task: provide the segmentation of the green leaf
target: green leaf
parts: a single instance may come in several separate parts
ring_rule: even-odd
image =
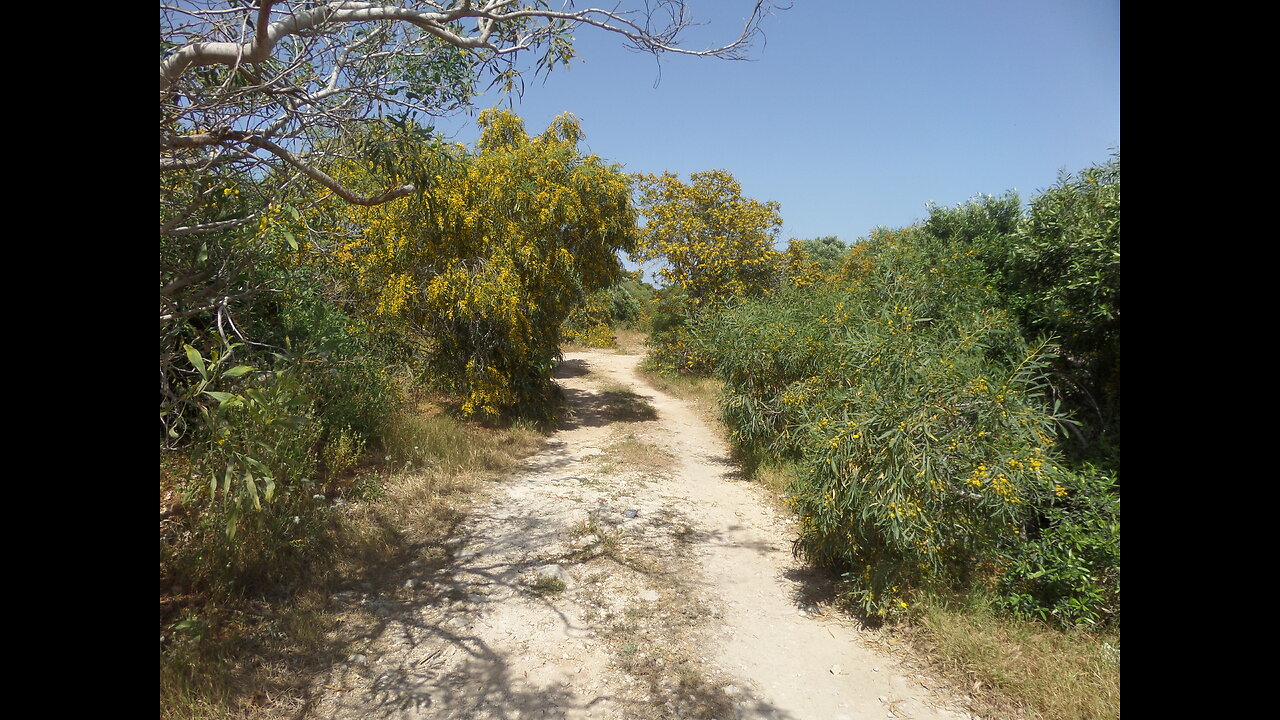
[[[198,350],[189,345],[184,344],[185,353],[189,361],[199,372],[203,379],[208,380],[208,375],[204,359]]]
[[[271,474],[269,469],[262,463],[251,457],[243,457],[244,461],[258,470],[265,476],[270,476]]]
[[[293,250],[297,250],[299,246],[297,241],[295,237],[291,232],[286,230],[283,233],[286,240],[290,246]]]
[[[298,210],[291,205],[285,206],[294,221],[300,220],[300,214]]]
[[[238,399],[238,396],[230,393],[215,391],[204,391],[204,394],[214,398],[219,401],[221,405],[233,399]]]
[[[221,375],[225,378],[234,378],[239,377],[253,370],[252,366],[242,365],[238,365],[229,369]]]
[[[242,476],[256,510],[261,510],[261,506],[257,489],[253,476],[247,471]]]

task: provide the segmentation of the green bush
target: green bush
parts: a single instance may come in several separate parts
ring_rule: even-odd
[[[613,330],[615,323],[614,306],[611,287],[601,289],[588,294],[580,305],[569,314],[560,329],[562,342],[575,343],[592,347],[611,348],[616,346],[616,336]]]
[[[188,509],[181,532],[162,533],[160,556],[179,585],[201,588],[212,595],[244,593],[291,567],[305,566],[309,550],[322,535],[328,507],[317,494],[314,476],[317,446],[323,430],[313,413],[312,401],[293,368],[284,362],[279,370],[246,369],[235,382],[221,390],[204,392],[206,403],[202,408],[205,419],[194,445],[187,449],[193,460],[172,482],[181,496],[180,505]],[[211,376],[221,369],[192,349],[189,356],[202,375]]]
[[[1046,396],[1045,368],[1053,356],[1046,342],[1025,343],[1011,317],[998,308],[979,259],[916,227],[901,231],[878,231],[860,252],[871,258],[870,275],[849,283],[780,292],[688,325],[699,351],[715,359],[716,372],[725,381],[724,415],[737,443],[760,455],[799,459],[802,470],[788,497],[802,520],[798,549],[815,562],[841,571],[849,599],[869,615],[884,615],[903,608],[911,589],[967,583],[1009,537],[1020,533],[1039,505],[1053,497],[1054,437],[1058,420]]]
[[[714,369],[714,355],[698,342],[695,335],[697,325],[706,323],[708,318],[714,316],[715,312],[709,305],[695,309],[686,291],[677,287],[659,289],[655,296],[652,327],[648,340],[650,365],[659,372],[670,375],[683,374],[708,374]]]
[[[953,208],[933,207],[924,229],[953,246],[968,248],[981,261],[1001,297],[1000,304],[1014,316],[1023,336],[1051,335],[1060,349],[1053,371],[1058,378],[1057,387],[1065,408],[1077,418],[1075,441],[1067,446],[1076,463],[1087,460],[1103,463],[1118,473],[1120,414],[1120,161],[1118,151],[1110,161],[1073,174],[1063,173],[1055,186],[1032,198],[1027,212],[1022,211],[1016,195],[1010,193],[1000,198],[985,196]]]
[[[315,403],[315,413],[324,430],[326,443],[345,430],[358,443],[377,441],[387,430],[389,418],[403,403],[393,371],[405,349],[388,347],[355,331],[354,320],[320,298],[305,302],[296,302],[281,308],[279,320],[275,327],[263,329],[263,341],[288,348],[290,361]]]
[[[1057,500],[1044,512],[1043,527],[1034,529],[1035,536],[1024,542],[1010,544],[1003,554],[1005,563],[998,585],[1001,603],[1016,613],[1066,625],[1119,624],[1120,604],[1120,500],[1113,477],[1089,466],[1078,472],[1064,471],[1058,475]]]

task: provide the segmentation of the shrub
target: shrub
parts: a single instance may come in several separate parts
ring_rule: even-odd
[[[870,276],[845,285],[783,291],[691,325],[701,351],[715,357],[716,370],[726,385],[725,417],[737,442],[757,453],[801,460],[801,471],[789,494],[802,522],[797,549],[816,562],[841,571],[850,600],[868,614],[885,615],[903,607],[910,589],[967,583],[979,567],[993,559],[1004,538],[1020,533],[1036,506],[1053,496],[1054,437],[1057,418],[1047,404],[1044,370],[1051,356],[1046,342],[1025,343],[1010,317],[995,307],[978,260],[918,229],[878,232],[859,253],[871,256]]]
[[[322,535],[326,506],[316,495],[314,479],[315,449],[323,430],[313,414],[311,399],[288,364],[278,370],[249,370],[231,391],[208,391],[209,400],[198,443],[189,450],[195,461],[172,480],[184,507],[189,508],[182,533],[162,534],[162,564],[167,563],[182,585],[197,585],[212,593],[243,593],[292,564],[304,564],[307,551]],[[193,363],[212,375],[218,363],[208,362],[193,350]]]
[[[517,414],[538,419],[553,416],[558,398],[550,373],[556,362],[563,323],[591,292],[612,285],[622,273],[616,252],[631,249],[635,221],[628,178],[619,168],[579,153],[580,126],[572,116],[559,116],[541,136],[528,137],[520,119],[508,112],[491,110],[480,113],[481,136],[473,153],[459,147],[420,148],[424,192],[400,202],[370,208],[344,207],[350,241],[334,254],[346,273],[354,310],[372,327],[390,327],[413,340],[426,359],[438,387],[457,396],[462,414],[491,418]]]
[[[1003,554],[1005,565],[998,583],[1001,602],[1016,613],[1066,625],[1119,624],[1120,604],[1120,501],[1113,478],[1090,465],[1077,472],[1064,471],[1057,475],[1057,500],[1044,511],[1043,524],[1027,542],[1010,544]]]
[[[587,296],[581,305],[571,312],[561,328],[562,341],[600,348],[611,348],[616,346],[616,336],[613,329],[616,323],[614,311],[613,287],[595,291]]]

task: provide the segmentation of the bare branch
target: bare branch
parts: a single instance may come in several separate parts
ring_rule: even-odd
[[[763,0],[758,0],[738,39],[721,47],[702,50],[688,50],[675,44],[676,35],[689,23],[684,18],[684,3],[677,3],[670,27],[655,32],[628,19],[623,12],[593,8],[568,12],[532,9],[502,10],[512,3],[505,0],[496,0],[476,9],[470,1],[460,3],[454,9],[425,11],[412,8],[361,2],[333,2],[268,23],[271,2],[263,2],[254,38],[250,43],[222,42],[199,42],[186,45],[162,61],[160,67],[160,91],[165,93],[189,68],[217,64],[233,66],[243,63],[260,63],[267,59],[280,39],[333,25],[351,23],[369,23],[389,20],[409,23],[454,47],[474,50],[485,49],[500,55],[522,51],[546,34],[550,25],[534,31],[521,40],[505,46],[490,41],[496,27],[524,19],[558,21],[587,25],[622,35],[638,47],[654,53],[666,52],[699,56],[738,57],[737,53],[749,43],[770,6]],[[465,19],[475,19],[478,35],[470,38],[451,29],[452,24]]]
[[[160,235],[177,236],[199,234],[207,234],[245,225],[253,221],[259,215],[255,213],[245,218],[237,218],[191,226],[167,228],[161,225]]]
[[[265,150],[298,169],[304,174],[328,188],[348,203],[365,206],[378,205],[404,196],[414,191],[414,186],[410,184],[390,189],[376,196],[367,197],[358,195],[343,186],[325,172],[305,162],[283,147],[271,141],[253,134],[234,130],[227,130],[211,133],[201,133],[170,138],[161,138],[161,150],[192,148],[228,142],[242,143]]]

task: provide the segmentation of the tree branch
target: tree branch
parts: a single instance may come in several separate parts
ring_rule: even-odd
[[[410,184],[390,189],[376,196],[367,197],[358,195],[343,186],[333,178],[321,170],[306,163],[285,148],[271,141],[251,133],[232,130],[223,130],[161,139],[160,144],[161,151],[200,147],[221,143],[234,142],[242,143],[265,150],[298,169],[304,174],[328,188],[348,203],[365,206],[378,205],[407,195],[416,189]]]
[[[509,22],[529,18],[585,24],[625,36],[638,47],[654,53],[666,52],[699,56],[736,57],[735,52],[747,45],[758,30],[759,23],[767,13],[766,0],[758,0],[738,39],[722,47],[698,51],[681,48],[673,42],[678,31],[688,24],[684,17],[682,3],[679,17],[673,16],[672,27],[656,33],[642,28],[619,12],[595,8],[566,12],[533,9],[501,11],[511,3],[506,0],[495,0],[476,10],[470,2],[463,2],[454,9],[435,12],[372,3],[337,1],[292,15],[280,21],[269,23],[271,2],[263,2],[254,38],[248,43],[226,42],[200,42],[186,45],[160,63],[160,92],[165,93],[189,68],[218,64],[233,66],[246,63],[259,63],[269,58],[276,44],[285,37],[335,24],[386,21],[407,22],[457,48],[490,50],[499,55],[510,54],[527,48],[547,30],[538,30],[506,47],[490,42],[494,28]],[[448,29],[452,23],[468,18],[477,20],[478,36],[468,37]]]
[[[254,214],[244,218],[238,218],[189,226],[169,228],[161,226],[160,235],[177,236],[210,233],[243,225],[253,221],[258,215]]]

